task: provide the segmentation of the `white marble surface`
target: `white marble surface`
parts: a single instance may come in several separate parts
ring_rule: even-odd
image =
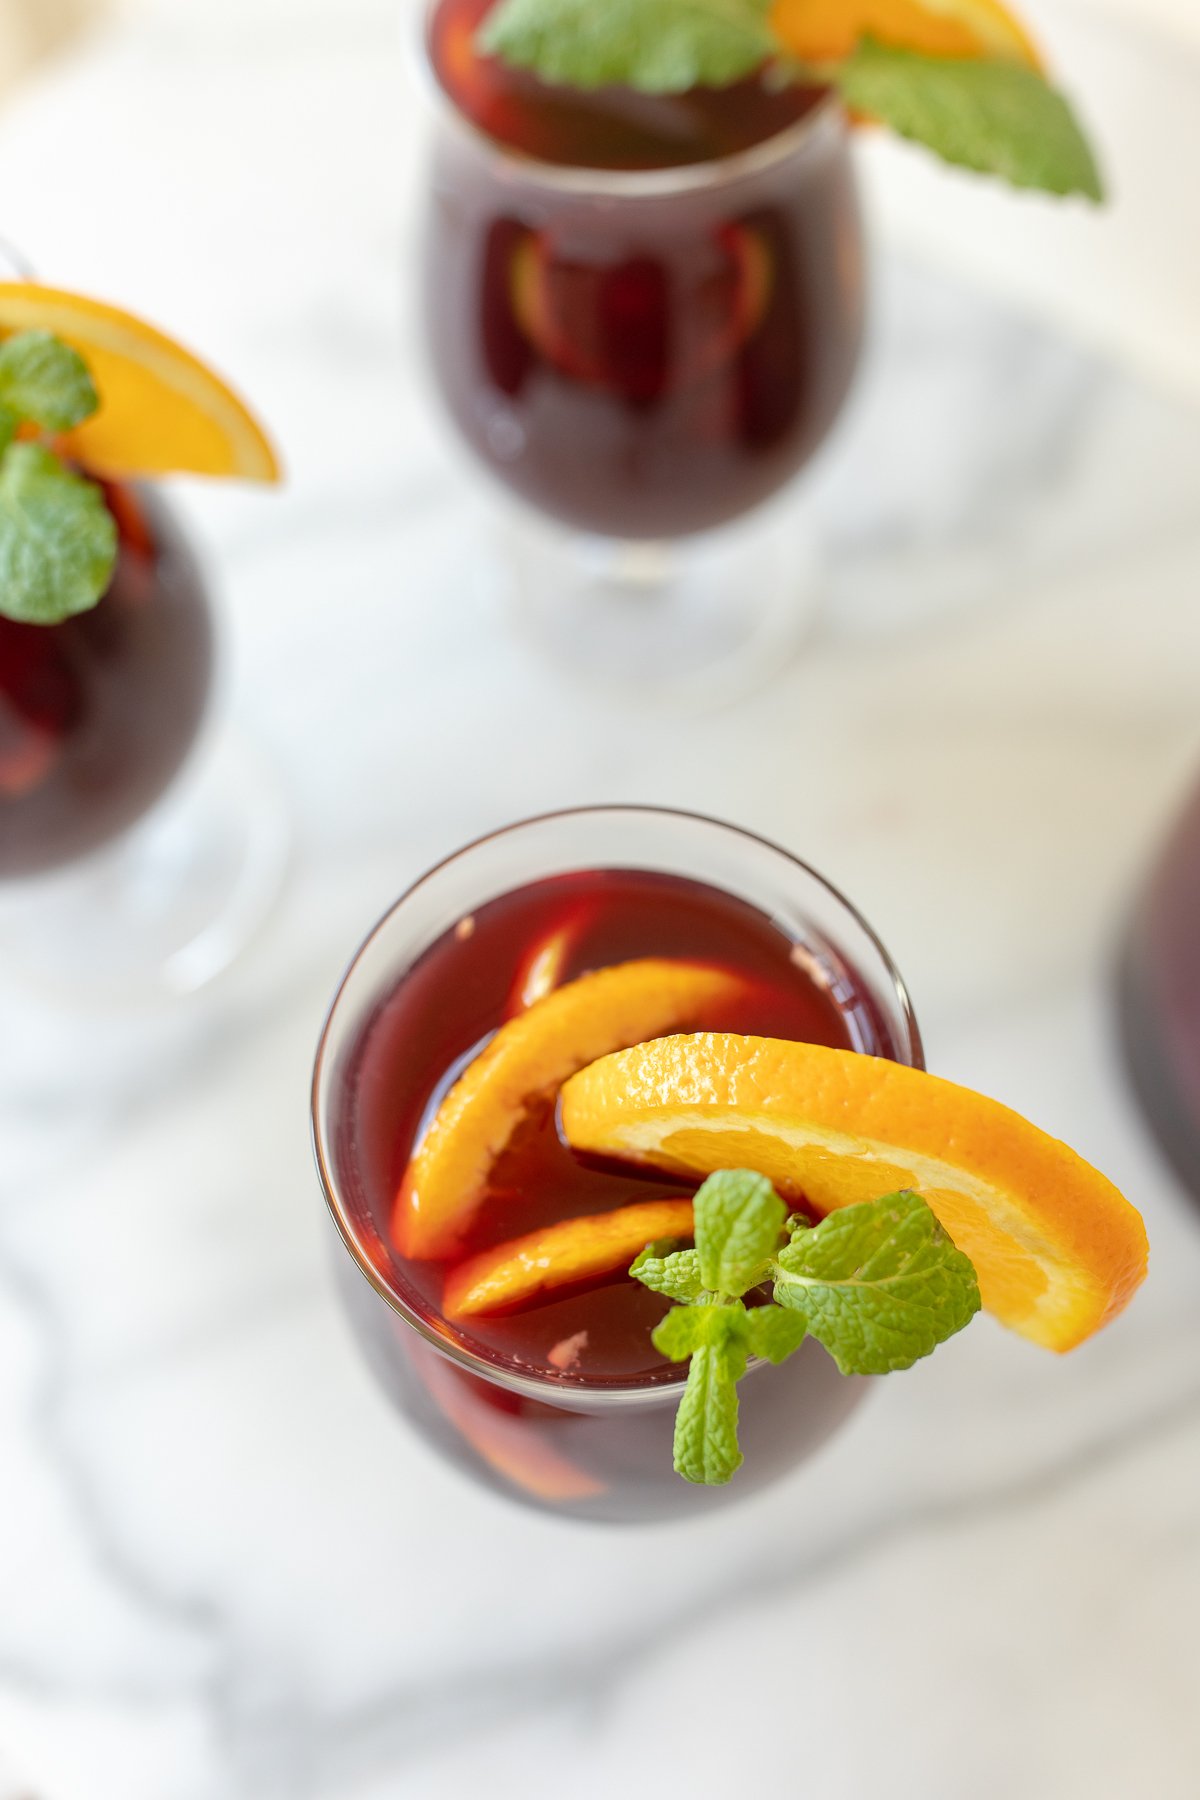
[[[398,68],[390,5],[224,4],[165,7],[95,42],[0,119],[4,224],[48,273],[134,303],[204,346],[252,392],[282,436],[293,478],[282,496],[180,491],[227,602],[231,705],[285,772],[299,832],[295,882],[267,940],[222,990],[172,1024],[115,1095],[87,1083],[67,1102],[0,1114],[0,1781],[30,1800],[430,1800],[729,1794],[755,1770],[779,1793],[821,1800],[1194,1800],[1200,1764],[1194,1619],[1200,1597],[1200,1223],[1158,1161],[1120,1081],[1109,1012],[1109,957],[1130,882],[1200,751],[1196,697],[1200,658],[1200,414],[1058,333],[894,254],[881,267],[875,355],[852,417],[805,498],[825,557],[822,625],[802,661],[753,702],[702,722],[632,714],[561,689],[465,586],[463,546],[478,523],[468,483],[426,402],[407,336],[415,123]],[[1103,1165],[1146,1210],[1154,1249],[1153,1276],[1127,1319],[1070,1360],[1053,1360],[984,1323],[913,1374],[886,1384],[820,1461],[762,1499],[697,1526],[611,1535],[501,1508],[442,1467],[393,1420],[359,1364],[334,1305],[304,1119],[309,1059],[325,1001],[352,941],[408,876],[477,829],[544,807],[605,797],[701,806],[770,833],[822,866],[858,898],[892,944],[917,997],[934,1066],[1017,1104]]]

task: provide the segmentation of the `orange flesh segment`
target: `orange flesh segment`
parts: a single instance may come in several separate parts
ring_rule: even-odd
[[[177,342],[139,318],[119,308],[74,293],[27,282],[0,283],[0,336],[32,329],[49,330],[77,349],[87,363],[100,396],[99,412],[61,440],[61,448],[96,474],[115,479],[183,473],[269,482],[279,480],[279,468],[272,446],[252,413],[219,376]]]
[[[444,1316],[455,1319],[496,1312],[516,1306],[545,1291],[625,1270],[652,1240],[691,1237],[693,1224],[692,1202],[686,1198],[630,1204],[609,1213],[571,1218],[484,1251],[456,1267],[447,1280],[443,1303]]]
[[[1072,1349],[1122,1309],[1145,1275],[1148,1248],[1142,1219],[1115,1187],[1067,1147],[997,1102],[921,1071],[853,1052],[771,1039],[707,1033],[643,1045],[593,1064],[566,1084],[562,1098],[562,1128],[573,1147],[699,1178],[721,1168],[752,1167],[770,1178],[782,1195],[819,1215],[905,1187],[921,1194],[977,1269],[984,1305],[1009,1327],[1049,1349]]]
[[[396,1248],[411,1258],[435,1258],[450,1254],[486,1191],[491,1169],[533,1107],[551,1103],[563,1080],[610,1051],[695,1024],[745,990],[743,980],[727,971],[701,964],[652,957],[612,966],[564,984],[503,1025],[446,1095],[401,1184],[392,1220]]]
[[[771,17],[772,27],[791,52],[801,60],[814,62],[837,61],[849,56],[863,38],[872,38],[883,44],[933,56],[1016,61],[1036,70],[1043,66],[1038,50],[1019,20],[997,0],[776,0]]]

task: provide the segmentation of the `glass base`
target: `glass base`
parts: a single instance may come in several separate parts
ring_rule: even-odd
[[[70,1012],[129,1013],[176,1001],[208,985],[228,968],[263,924],[280,891],[287,864],[289,836],[286,813],[275,778],[250,745],[224,731],[208,744],[158,807],[114,845],[54,876],[16,883],[0,893],[0,984],[11,992]]]
[[[791,659],[810,628],[816,597],[813,549],[792,502],[774,506],[719,531],[672,542],[623,542],[567,532],[528,514],[506,516],[499,525],[501,574],[507,601],[524,633],[557,668],[574,681],[632,701],[704,706],[735,699],[767,683]]]

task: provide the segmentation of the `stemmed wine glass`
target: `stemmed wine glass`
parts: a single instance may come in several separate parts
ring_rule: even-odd
[[[860,353],[864,308],[863,240],[844,110],[823,90],[771,87],[765,78],[679,96],[557,89],[477,54],[473,34],[492,0],[434,0],[425,20],[425,65],[436,106],[424,257],[424,327],[435,381],[456,428],[478,461],[517,503],[506,516],[506,581],[542,643],[575,672],[639,691],[685,688],[705,695],[761,677],[795,638],[808,608],[802,519],[787,488],[825,439],[843,406]]]
[[[274,779],[252,749],[216,727],[213,705],[218,636],[209,589],[196,555],[168,505],[149,486],[101,481],[117,529],[119,553],[109,587],[94,609],[46,626],[0,615],[0,978],[8,1004],[89,1013],[129,1013],[194,992],[226,968],[258,928],[277,895],[286,860],[287,820]],[[0,249],[0,281],[31,279],[18,254]]]

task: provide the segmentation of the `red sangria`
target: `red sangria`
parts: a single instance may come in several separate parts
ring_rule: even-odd
[[[664,539],[709,529],[748,512],[790,479],[824,438],[844,400],[859,352],[864,310],[859,218],[842,114],[822,90],[771,85],[767,76],[679,95],[559,89],[478,53],[474,36],[492,0],[441,0],[431,14],[429,49],[434,72],[451,106],[437,145],[425,272],[427,326],[437,380],[459,430],[492,473],[537,509],[570,526],[616,539]]]
[[[771,506],[824,440],[844,403],[860,354],[864,309],[864,247],[845,114],[829,91],[777,83],[766,69],[735,84],[668,95],[555,86],[481,52],[477,35],[493,0],[433,0],[426,20],[425,59],[437,109],[422,271],[425,331],[434,379],[456,428],[477,461],[520,503],[502,517],[496,554],[475,572],[509,604],[525,634],[576,680],[642,697],[707,701],[749,689],[779,670],[806,626],[815,601],[804,523],[789,506]]]
[[[104,491],[119,534],[118,559],[109,588],[96,608],[50,626],[24,623],[0,616],[0,878],[44,873],[93,851],[135,823],[173,780],[197,736],[209,693],[213,656],[211,615],[197,565],[165,507],[145,490],[111,486]]]
[[[732,1031],[861,1051],[921,1066],[920,1040],[902,986],[870,931],[819,877],[775,848],[712,820],[620,807],[550,816],[484,839],[433,871],[394,908],[363,946],[336,998],[319,1051],[314,1088],[315,1142],[326,1194],[351,1258],[339,1260],[347,1304],[370,1361],[401,1408],[440,1449],[485,1482],[516,1498],[577,1516],[624,1521],[660,1517],[719,1503],[725,1490],[686,1491],[671,1471],[670,1445],[681,1372],[650,1341],[668,1303],[627,1272],[646,1242],[687,1232],[695,1183],[583,1158],[566,1146],[556,1114],[557,1087],[574,1069],[615,1048],[684,1030]],[[812,1343],[781,1368],[754,1367],[742,1393],[743,1493],[788,1471],[838,1424],[862,1392]],[[472,1129],[486,1141],[483,1180],[471,1134],[439,1132],[459,1093],[489,1087]]]
[[[1200,789],[1192,797],[1164,847],[1139,901],[1125,947],[1120,986],[1121,1020],[1128,1063],[1137,1093],[1166,1155],[1194,1196],[1200,1201]]]
[[[264,916],[283,875],[284,845],[278,799],[246,756],[215,749],[160,809],[200,733],[214,676],[214,628],[205,585],[188,543],[145,481],[173,473],[274,482],[280,475],[274,452],[256,418],[226,383],[191,352],[145,320],[101,300],[23,278],[0,282],[0,471],[7,503],[0,514],[0,838],[0,983],[31,1003],[39,1025],[46,1008],[121,1013],[189,993],[223,971]],[[51,1053],[42,1071],[23,1053],[2,1080],[56,1081],[65,1063],[53,1032],[38,1032]]]

